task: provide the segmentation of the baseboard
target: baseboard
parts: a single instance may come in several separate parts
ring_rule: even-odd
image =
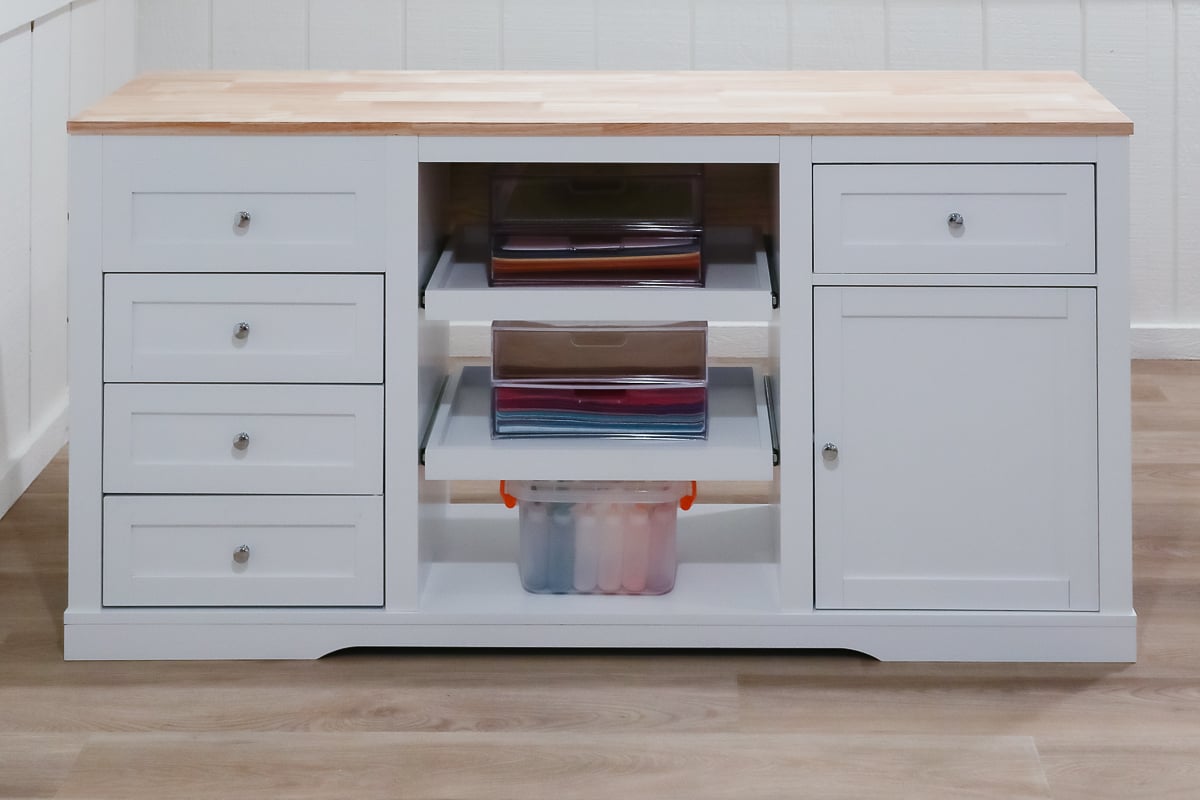
[[[1170,324],[1135,324],[1131,326],[1131,351],[1133,359],[1200,359],[1200,324],[1172,323]]]
[[[64,396],[58,407],[43,417],[38,431],[31,433],[24,443],[18,443],[17,451],[0,463],[0,518],[4,515],[19,498],[67,442],[68,403]]]

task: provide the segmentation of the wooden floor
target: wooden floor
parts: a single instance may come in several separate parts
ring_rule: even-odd
[[[694,798],[1156,798],[1200,798],[1200,363],[1140,362],[1134,367],[1135,599],[1140,618],[1139,661],[1134,665],[884,664],[850,653],[778,653],[354,651],[311,662],[63,663],[60,621],[66,596],[66,462],[60,456],[0,523],[0,797],[100,798],[464,798],[690,800]]]

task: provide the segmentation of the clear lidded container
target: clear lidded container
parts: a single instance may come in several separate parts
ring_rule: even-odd
[[[659,595],[673,590],[677,567],[676,544],[677,508],[689,509],[696,497],[695,482],[638,481],[510,481],[501,483],[501,495],[508,507],[519,506],[520,534],[519,572],[523,586],[527,592],[542,594],[606,594]]]

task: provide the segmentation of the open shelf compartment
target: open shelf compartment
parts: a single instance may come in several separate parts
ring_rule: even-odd
[[[491,385],[489,367],[467,366],[451,378],[441,398],[425,449],[425,478],[432,480],[772,480],[774,452],[764,383],[751,367],[713,367],[709,369],[709,434],[707,440],[493,439],[491,435],[490,400]]]
[[[779,588],[777,509],[767,505],[697,505],[678,515],[678,567],[674,590],[664,595],[535,594],[524,591],[518,572],[518,511],[495,504],[459,504],[449,507],[431,535],[433,539],[420,602],[421,613],[499,623],[536,621],[558,623],[568,620],[581,624],[661,621],[682,624],[720,618],[737,619],[778,613],[781,607]]]

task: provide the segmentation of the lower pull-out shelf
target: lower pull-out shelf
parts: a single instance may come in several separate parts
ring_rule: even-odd
[[[489,368],[485,367],[464,367],[459,375],[452,377],[443,395],[425,450],[425,478],[432,480],[549,480],[772,480],[774,454],[765,388],[751,367],[716,367],[709,370],[709,432],[707,440],[493,439],[491,435]]]

